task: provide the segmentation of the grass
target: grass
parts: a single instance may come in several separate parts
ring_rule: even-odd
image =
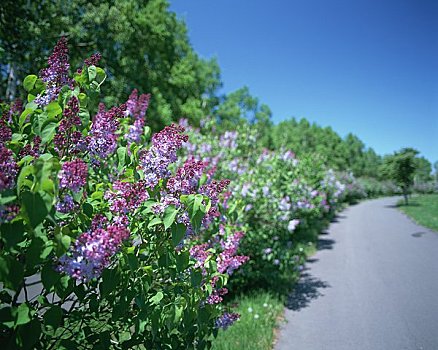
[[[218,335],[213,344],[213,350],[271,350],[275,337],[274,333],[280,317],[282,317],[284,308],[284,303],[277,297],[267,292],[255,292],[253,294],[242,296],[236,300],[237,306],[233,311],[240,313],[241,317],[236,323],[225,331],[221,330]]]
[[[421,225],[429,228],[438,232],[438,194],[427,194],[425,195],[420,195],[410,198],[409,205],[405,205],[403,200],[398,203],[399,208],[410,217],[417,223]]]

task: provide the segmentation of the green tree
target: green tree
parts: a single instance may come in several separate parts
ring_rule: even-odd
[[[406,205],[408,203],[408,196],[409,190],[412,185],[414,181],[415,172],[417,168],[417,160],[416,156],[418,153],[418,151],[412,148],[405,148],[395,153],[392,155],[386,156],[382,167],[382,175],[394,181],[398,185],[402,188],[403,193]]]
[[[216,60],[202,60],[194,51],[188,38],[186,25],[170,11],[167,0],[72,0],[68,1],[54,0],[28,1],[24,0],[3,0],[0,5],[0,69],[1,73],[0,86],[0,98],[12,99],[21,95],[16,86],[23,80],[26,71],[37,72],[60,36],[66,36],[69,41],[71,69],[81,67],[81,59],[97,51],[104,56],[100,65],[105,67],[108,72],[108,85],[103,92],[108,106],[124,102],[133,88],[152,93],[151,105],[147,116],[154,129],[182,117],[189,117],[196,125],[202,116],[206,115],[211,107],[217,103],[215,93],[220,84],[220,72]]]
[[[418,157],[415,159],[416,165],[415,179],[414,177],[415,182],[426,182],[432,180],[431,171],[432,173],[432,165],[426,158],[422,157]]]

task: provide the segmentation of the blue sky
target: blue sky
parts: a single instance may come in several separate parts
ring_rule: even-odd
[[[432,162],[438,161],[438,0],[432,0],[236,0],[171,0],[171,9],[187,23],[190,39],[196,51],[204,58],[216,57],[221,68],[224,92],[231,92],[247,84],[252,94],[272,108],[274,122],[291,117],[304,117],[323,126],[330,126],[343,136],[351,131],[382,155],[407,146],[416,148]]]

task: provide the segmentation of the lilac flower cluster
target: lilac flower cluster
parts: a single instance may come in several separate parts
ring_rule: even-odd
[[[62,119],[58,128],[58,131],[54,138],[54,143],[55,149],[61,157],[66,153],[76,154],[86,149],[86,140],[79,130],[74,130],[82,124],[79,115],[79,102],[76,97],[72,97],[68,102],[64,110]]]
[[[194,259],[196,260],[195,267],[196,268],[203,267],[204,263],[208,257],[212,255],[211,251],[208,251],[210,248],[209,244],[205,243],[197,245],[195,245],[190,248],[190,256]]]
[[[5,145],[0,144],[0,191],[13,188],[15,184],[17,175],[18,175],[19,168],[14,158],[13,152],[9,149],[4,146]]]
[[[144,181],[139,181],[135,183],[116,181],[112,187],[112,191],[106,191],[104,198],[108,200],[109,206],[111,211],[115,213],[124,214],[135,211],[145,200],[149,199],[149,194],[146,188]]]
[[[230,313],[226,312],[218,318],[215,322],[216,329],[217,328],[221,328],[225,330],[240,318],[240,315],[237,313]]]
[[[102,57],[100,53],[94,53],[96,54],[92,54],[91,57],[88,58],[84,60],[84,64],[89,67],[90,66],[94,65],[95,66],[97,65],[101,58]]]
[[[69,189],[74,192],[78,192],[81,188],[85,186],[88,174],[88,166],[83,160],[79,159],[75,159],[72,161],[62,163],[62,169],[58,174],[58,178],[60,183],[59,185],[61,189]]]
[[[188,140],[188,136],[183,134],[184,130],[182,127],[172,124],[153,136],[152,139],[152,144],[151,148],[140,155],[140,163],[144,172],[147,187],[152,188],[156,186],[160,179],[169,177],[170,174],[168,170],[168,166],[177,160],[177,150],[181,148],[183,143]]]
[[[103,159],[106,158],[113,153],[117,147],[117,135],[116,133],[119,126],[118,118],[122,118],[126,110],[126,105],[124,104],[119,107],[112,107],[109,111],[105,111],[105,107],[101,102],[98,112],[93,121],[91,127],[88,148],[92,155]]]
[[[230,275],[239,267],[244,263],[249,260],[248,256],[236,256],[240,241],[244,237],[244,232],[239,231],[231,235],[223,242],[221,244],[224,249],[218,256],[216,260],[217,264],[218,272],[222,273],[226,273]]]
[[[234,149],[238,148],[237,147],[237,143],[236,141],[238,136],[238,132],[236,131],[227,131],[221,136],[220,141],[220,146],[223,147]]]
[[[223,301],[223,300],[222,296],[227,294],[228,293],[228,289],[226,288],[220,288],[215,290],[214,290],[210,296],[206,299],[207,304],[218,304]]]
[[[69,275],[80,282],[86,282],[94,278],[99,277],[105,267],[109,265],[111,258],[120,248],[123,241],[129,237],[130,233],[126,227],[116,225],[112,225],[105,228],[95,228],[80,235],[68,253],[62,256],[59,260],[58,270]]]
[[[4,145],[6,142],[11,141],[12,137],[12,131],[3,117],[1,120],[0,118],[0,145]]]
[[[67,39],[63,37],[57,43],[51,56],[49,57],[48,62],[49,67],[40,71],[40,77],[46,84],[46,88],[45,95],[38,95],[34,102],[41,106],[44,106],[57,99],[60,91],[63,86],[67,85],[71,87],[73,82],[68,75],[69,66],[68,57]]]
[[[197,161],[193,158],[189,158],[184,164],[184,165],[177,170],[176,175],[170,178],[167,183],[167,189],[172,193],[184,194],[188,194],[195,193],[197,189],[199,181],[204,171],[206,164],[201,161]]]
[[[226,179],[219,181],[214,180],[204,185],[199,189],[198,193],[205,195],[210,198],[211,203],[211,207],[204,217],[202,221],[203,227],[208,227],[212,223],[214,219],[220,216],[218,208],[219,198],[220,195],[226,188],[230,183],[230,181]]]
[[[16,100],[12,102],[10,106],[9,111],[6,115],[5,121],[9,123],[11,123],[14,115],[20,115],[23,109],[23,103],[21,99],[16,99]]]
[[[66,214],[69,213],[74,210],[77,206],[72,196],[68,194],[64,194],[58,198],[55,207],[58,212]]]
[[[126,104],[127,106],[126,114],[130,115],[134,120],[133,124],[129,126],[129,132],[126,136],[126,138],[129,142],[133,142],[137,143],[140,142],[140,138],[143,133],[145,122],[145,116],[147,109],[149,105],[150,98],[150,94],[143,94],[139,96],[137,91],[138,90],[134,89],[131,94]]]
[[[288,231],[292,233],[292,231],[293,233],[298,225],[299,225],[300,221],[301,220],[296,219],[292,219],[294,220],[289,221],[288,226]]]
[[[40,152],[41,139],[39,136],[35,136],[33,140],[33,146],[29,143],[24,146],[20,151],[19,154],[19,158],[22,158],[26,156],[31,156],[35,158],[39,158]]]
[[[11,205],[0,206],[0,224],[12,221],[19,213],[20,211],[20,206],[16,204],[9,204]]]

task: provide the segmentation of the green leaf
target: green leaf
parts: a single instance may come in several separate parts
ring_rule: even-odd
[[[191,283],[192,287],[199,287],[201,283],[202,279],[202,275],[201,272],[193,270],[191,274]]]
[[[189,264],[189,253],[188,251],[184,251],[176,255],[176,262],[177,270],[180,272],[184,271],[188,266]]]
[[[23,85],[24,89],[28,92],[32,90],[34,87],[36,81],[38,77],[35,75],[28,75],[23,81]]]
[[[180,223],[178,224],[173,226],[172,229],[172,245],[175,247],[181,242],[184,237],[186,233],[186,227],[184,224]]]
[[[48,311],[44,314],[44,324],[52,327],[55,329],[58,327],[61,322],[63,314],[62,308],[60,306],[56,305],[52,305]]]
[[[34,349],[34,345],[38,340],[40,336],[41,332],[41,324],[39,320],[35,318],[30,322],[24,325],[19,327],[19,331],[18,332],[19,336],[19,340],[21,343],[20,349],[26,350]]]
[[[23,303],[18,306],[16,315],[15,324],[16,326],[25,324],[30,322],[31,320],[30,310],[27,304],[25,303]]]
[[[148,229],[150,229],[152,227],[162,223],[162,220],[159,218],[156,217],[150,221],[148,225]]]
[[[25,228],[22,222],[20,221],[19,221],[7,224],[2,224],[1,227],[1,238],[5,241],[5,245],[4,248],[9,249],[15,246],[19,243],[24,239],[25,232]]]
[[[0,282],[3,282],[5,287],[9,288],[13,290],[17,290],[23,282],[24,274],[24,267],[19,261],[15,260],[10,257],[0,257]]]
[[[25,209],[29,219],[30,224],[34,228],[40,224],[47,216],[48,212],[46,205],[44,201],[39,193],[34,193],[26,191],[21,194],[23,206]]]
[[[17,190],[19,194],[20,192],[24,186],[29,184],[32,185],[32,182],[28,180],[27,179],[28,176],[32,174],[33,174],[35,169],[33,165],[25,165],[21,170],[17,179]]]
[[[126,147],[120,147],[117,149],[118,165],[118,169],[121,170],[122,170],[125,165],[126,161],[126,153],[127,155]]]
[[[47,264],[43,266],[41,273],[41,278],[43,285],[46,290],[50,291],[53,286],[60,280],[61,276],[60,274],[55,271],[54,266],[53,266],[49,263],[47,263]]]
[[[164,226],[166,230],[174,223],[176,216],[178,212],[178,208],[177,210],[174,206],[168,206],[165,211],[163,220]]]
[[[51,142],[56,132],[56,127],[57,129],[58,123],[56,122],[50,122],[46,124],[41,133],[41,137],[43,145],[48,143]]]
[[[89,203],[84,203],[83,206],[83,210],[84,214],[88,216],[90,218],[94,217],[93,216],[94,209],[92,205]]]
[[[95,79],[97,74],[96,69],[97,68],[93,65],[92,65],[90,66],[89,66],[87,70],[88,74],[89,81],[91,81]]]
[[[164,296],[162,292],[160,290],[156,295],[150,298],[150,300],[154,305],[158,305],[163,298]]]
[[[46,111],[49,118],[54,117],[62,113],[62,109],[58,102],[54,101],[53,101],[46,106]]]

